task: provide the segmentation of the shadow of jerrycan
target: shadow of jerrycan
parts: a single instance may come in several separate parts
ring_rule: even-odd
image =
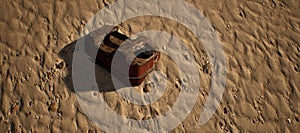
[[[105,36],[104,39],[99,39],[101,31],[95,31],[88,35],[86,41],[86,50],[93,48],[93,49],[97,48],[98,50],[96,56],[96,63],[103,67],[107,70],[111,72],[112,76],[116,77],[120,81],[122,82],[124,87],[134,86],[138,86],[142,84],[150,72],[151,72],[155,69],[155,65],[160,57],[160,52],[154,50],[151,46],[151,41],[147,37],[143,36],[138,37],[135,39],[131,39],[125,35],[119,32],[117,28],[113,28],[110,33]]]

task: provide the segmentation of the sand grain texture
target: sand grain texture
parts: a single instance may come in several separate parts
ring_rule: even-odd
[[[171,132],[296,132],[300,130],[300,50],[300,0],[285,1],[277,0],[230,1],[196,0],[187,0],[207,17],[218,32],[227,60],[227,77],[225,93],[218,109],[211,119],[203,126],[198,126],[198,119],[203,106],[195,106],[190,115],[176,128]],[[10,1],[0,0],[0,7],[0,122],[0,132],[52,132],[74,132],[103,131],[87,119],[80,107],[73,89],[71,72],[72,54],[77,39],[86,22],[95,14],[111,1],[68,1],[38,0]],[[197,101],[197,105],[203,105],[209,91],[210,68],[205,50],[201,44],[185,27],[172,21],[157,17],[147,16],[129,20],[119,26],[129,35],[148,29],[164,30],[177,36],[193,50],[200,71],[202,87]],[[136,119],[150,119],[171,108],[180,91],[176,82],[177,76],[175,66],[167,57],[162,57],[162,61],[158,65],[159,69],[166,72],[170,82],[166,93],[159,102],[149,106],[135,106],[123,100],[114,91],[100,92],[110,106],[118,113],[126,117]],[[106,73],[103,69],[95,66],[99,73]],[[108,82],[106,88],[112,87]]]

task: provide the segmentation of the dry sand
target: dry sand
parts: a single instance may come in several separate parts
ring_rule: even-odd
[[[237,1],[189,0],[188,2],[201,11],[211,22],[214,28],[218,31],[227,60],[227,79],[225,93],[220,105],[213,117],[203,126],[198,125],[199,114],[202,110],[202,106],[195,106],[191,113],[173,132],[295,132],[300,131],[300,39],[300,0],[283,1],[275,0],[263,1],[259,0],[247,1]],[[8,1],[1,0],[0,5],[0,74],[1,87],[0,94],[0,132],[83,132],[94,131],[98,132],[103,131],[87,119],[78,102],[72,84],[71,72],[72,54],[76,40],[85,24],[91,17],[111,1],[54,1],[50,0],[20,1]],[[128,35],[147,29],[162,29],[174,34],[187,44],[192,47],[197,56],[195,56],[200,68],[202,87],[197,101],[197,105],[202,105],[209,91],[209,82],[211,69],[206,64],[208,59],[204,49],[193,35],[182,26],[162,18],[147,16],[126,21],[121,26]],[[150,119],[156,115],[160,115],[171,107],[179,93],[176,83],[176,69],[171,67],[167,69],[166,66],[175,66],[167,57],[163,57],[157,68],[166,72],[170,80],[166,93],[155,105],[139,107],[124,101],[113,90],[101,92],[110,106],[118,113],[132,119]],[[103,69],[96,66],[96,73],[106,73]]]

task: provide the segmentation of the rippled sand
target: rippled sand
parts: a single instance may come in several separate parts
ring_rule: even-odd
[[[292,0],[288,2],[276,0],[270,1],[243,1],[233,0],[229,2],[221,1],[189,0],[188,2],[193,5],[209,19],[216,30],[222,43],[227,61],[227,76],[225,92],[220,105],[211,119],[203,126],[198,125],[198,120],[206,97],[209,91],[209,85],[211,70],[204,47],[184,26],[163,18],[147,16],[129,20],[120,25],[122,30],[129,35],[148,29],[164,30],[172,33],[193,49],[201,77],[201,89],[196,103],[201,106],[195,106],[191,113],[173,132],[296,132],[300,130],[299,122],[300,116],[300,30],[300,1]],[[0,5],[0,83],[0,132],[30,132],[74,132],[103,131],[87,119],[78,102],[73,88],[71,75],[72,53],[80,32],[89,19],[111,1],[74,1],[56,1],[48,0],[24,1],[20,2],[14,1],[8,2],[1,0]],[[167,91],[157,103],[150,106],[139,106],[133,105],[119,97],[115,91],[102,91],[103,96],[110,107],[125,117],[139,120],[148,119],[157,115],[161,115],[172,106],[181,91],[177,84],[176,65],[167,56],[163,56],[158,65],[158,69],[167,73],[169,79]],[[96,74],[108,74],[105,70],[96,66]],[[99,83],[109,88],[110,84],[101,83],[101,77],[98,77]],[[143,88],[135,88],[142,93]]]

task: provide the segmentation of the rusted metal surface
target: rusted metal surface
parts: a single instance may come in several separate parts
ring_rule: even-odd
[[[104,38],[103,43],[99,48],[97,55],[96,61],[101,65],[106,68],[110,70],[115,71],[118,73],[117,77],[122,81],[129,80],[132,86],[137,86],[141,84],[145,79],[150,72],[154,69],[156,63],[160,57],[160,53],[151,49],[151,46],[146,42],[146,38],[140,38],[133,40],[126,41],[129,37],[122,34],[117,31],[113,31]],[[118,52],[123,55],[116,59],[117,64],[113,65],[116,67],[110,68],[112,67],[112,62],[114,55]],[[124,67],[126,65],[130,65],[129,70]],[[142,52],[138,50],[143,50]],[[126,77],[126,75],[130,77]]]

